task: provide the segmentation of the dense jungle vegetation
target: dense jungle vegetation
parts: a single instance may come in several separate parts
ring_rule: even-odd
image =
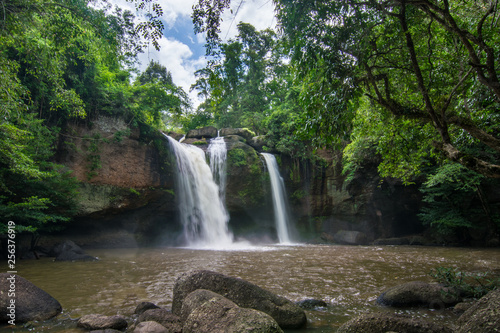
[[[146,22],[134,25],[134,13],[112,8],[109,4],[80,0],[45,2],[41,0],[0,0],[0,113],[0,213],[4,218],[16,220],[21,231],[51,230],[70,220],[77,208],[73,198],[78,185],[68,171],[50,161],[68,123],[89,123],[99,115],[121,117],[133,126],[182,131],[209,125],[219,127],[245,127],[267,138],[270,148],[297,158],[310,158],[316,148],[343,149],[345,174],[348,180],[368,160],[376,160],[380,176],[399,178],[406,184],[419,183],[427,205],[421,214],[422,221],[444,233],[472,227],[479,221],[488,225],[492,234],[498,233],[499,220],[498,210],[485,195],[485,188],[495,187],[500,176],[500,22],[498,0],[456,0],[336,1],[274,0],[280,31],[257,31],[251,24],[238,23],[238,37],[224,42],[218,36],[221,13],[231,5],[229,0],[200,0],[193,8],[194,31],[206,34],[208,65],[196,73],[197,80],[193,87],[204,100],[194,111],[186,93],[174,83],[168,69],[152,61],[143,74],[134,69],[138,54],[149,44],[157,48],[162,29],[160,1],[136,0],[138,10],[145,9],[144,3],[153,3]],[[474,200],[481,204],[469,205]]]

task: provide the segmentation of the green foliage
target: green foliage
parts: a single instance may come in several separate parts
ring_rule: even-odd
[[[156,46],[162,26],[159,17],[162,7],[149,1],[136,1],[138,10],[149,10],[150,15],[147,22],[136,27],[132,12],[116,9],[111,12],[111,5],[101,10],[94,7],[86,0],[75,0],[48,3],[40,0],[0,1],[3,11],[0,20],[0,211],[5,218],[15,221],[19,231],[36,233],[54,230],[70,220],[78,208],[75,203],[77,183],[62,167],[50,162],[54,157],[61,127],[65,130],[74,124],[91,124],[94,119],[102,115],[121,118],[133,126],[141,126],[141,132],[152,132],[165,127],[163,120],[171,121],[189,108],[188,96],[173,83],[166,69],[153,62],[133,85],[130,84],[131,69],[143,47],[140,35],[146,36]],[[109,142],[108,138],[90,137],[85,139],[89,178],[94,177],[100,166],[101,144]],[[113,140],[117,143],[130,133],[130,129],[114,133]]]
[[[235,167],[239,167],[246,166],[247,164],[247,154],[243,149],[237,148],[236,149],[232,149],[228,151],[228,156],[227,156],[229,164]]]
[[[469,273],[460,271],[456,268],[446,267],[437,267],[436,269],[432,269],[428,274],[438,282],[448,287],[466,297],[480,298],[489,292],[500,287],[500,277],[490,272],[476,273]]]
[[[14,220],[18,231],[37,232],[53,231],[59,228],[62,222],[68,222],[77,209],[75,199],[77,187],[77,182],[69,173],[60,166],[46,161],[52,156],[52,146],[56,138],[55,131],[43,126],[43,122],[29,114],[22,118],[17,119],[11,124],[3,124],[0,128],[0,186],[0,214],[6,219],[5,223],[9,220]],[[0,233],[4,233],[6,229],[6,224],[0,224]]]
[[[484,211],[471,204],[474,199],[479,200],[478,191],[480,191],[481,184],[486,178],[456,163],[447,163],[440,167],[433,173],[429,174],[426,182],[421,186],[420,190],[424,195],[423,200],[426,204],[419,215],[423,223],[427,224],[431,226],[440,233],[447,234],[462,228],[474,228],[473,217],[476,221],[480,216],[486,219],[491,218],[484,215]]]

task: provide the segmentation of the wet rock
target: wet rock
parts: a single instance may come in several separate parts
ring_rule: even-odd
[[[307,299],[297,302],[296,304],[303,309],[310,310],[318,308],[325,308],[329,305],[324,301],[322,300],[312,299]]]
[[[105,329],[103,330],[93,330],[88,333],[122,333],[122,331],[113,329]]]
[[[223,297],[214,297],[200,305],[190,313],[185,322],[182,331],[184,333],[223,333],[227,332],[238,333],[256,332],[277,333],[283,332],[276,321],[270,316],[260,311],[252,309],[238,307],[236,304]]]
[[[177,141],[178,141],[184,137],[185,135],[183,134],[170,131],[166,134],[171,137]]]
[[[150,309],[145,311],[141,314],[137,320],[138,323],[143,322],[152,321],[156,322],[160,324],[169,330],[169,332],[176,333],[180,333],[182,329],[181,322],[179,316],[175,315],[171,311],[164,309],[159,308],[155,309]]]
[[[79,319],[77,323],[77,327],[89,330],[94,330],[113,329],[120,330],[124,329],[128,326],[127,322],[124,317],[117,315],[112,316],[108,316],[96,314],[87,315],[83,316]]]
[[[152,321],[146,321],[138,324],[135,328],[133,332],[134,333],[172,333],[167,328],[156,322]]]
[[[183,323],[187,318],[196,308],[200,306],[207,301],[214,298],[225,298],[218,294],[209,290],[202,289],[198,289],[188,294],[184,299],[182,303],[180,318]]]
[[[160,308],[158,306],[153,303],[149,302],[140,302],[135,309],[134,314],[140,315],[147,310]]]
[[[441,324],[428,322],[424,320],[401,315],[382,313],[372,313],[360,316],[345,323],[338,329],[337,333],[364,333],[368,332],[373,333],[401,332],[408,333],[451,333],[454,331],[448,327]]]
[[[65,252],[73,252],[77,254],[85,254],[85,253],[81,247],[79,246],[74,242],[70,240],[66,240],[54,246],[49,252],[49,256],[54,257],[56,257]]]
[[[453,309],[453,313],[460,316],[461,315],[473,305],[473,302],[463,302],[456,304]]]
[[[188,294],[198,289],[206,289],[212,291],[221,295],[236,303],[239,307],[255,309],[269,314],[283,328],[299,328],[305,326],[307,321],[305,313],[300,307],[287,299],[263,289],[247,281],[238,278],[226,276],[222,274],[205,270],[187,272],[178,277],[174,285],[172,309],[173,313],[179,315],[181,314],[182,304]]]
[[[459,329],[455,331],[458,333],[469,333],[467,332],[481,333],[500,332],[500,289],[490,292],[476,302],[458,318]]]
[[[250,131],[249,129],[245,128],[224,128],[220,130],[220,136],[224,136],[235,135],[242,137],[249,143],[255,135],[255,134]]]
[[[57,315],[61,312],[62,308],[59,302],[43,290],[39,288],[29,281],[16,274],[0,273],[0,322],[4,323],[14,319],[16,324],[32,321],[41,321],[49,319]],[[9,297],[9,290],[14,290],[15,298]],[[15,301],[15,309],[11,302],[13,298]]]
[[[93,261],[98,260],[97,258],[89,255],[84,252],[77,244],[70,240],[66,240],[56,245],[49,251],[49,255],[55,257],[55,261]]]
[[[415,281],[396,286],[389,289],[384,292],[378,297],[377,302],[382,305],[397,307],[404,307],[419,306],[437,309],[441,309],[448,306],[452,306],[461,301],[461,299],[456,291],[450,288],[443,287],[436,284],[431,284],[419,281]]]
[[[211,126],[207,126],[199,129],[190,130],[186,135],[186,139],[193,138],[201,139],[202,138],[213,138],[217,137],[217,132],[218,132],[216,128]]]
[[[368,238],[366,234],[358,231],[340,230],[333,237],[334,241],[337,243],[349,245],[366,245],[368,242]]]
[[[252,147],[258,151],[263,151],[265,146],[266,147],[269,148],[273,148],[273,145],[269,143],[266,136],[261,136],[255,136],[250,140],[246,142]]]

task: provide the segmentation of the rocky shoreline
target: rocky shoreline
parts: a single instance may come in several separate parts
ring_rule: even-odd
[[[124,332],[142,333],[245,332],[280,332],[291,329],[304,329],[308,324],[305,308],[311,311],[328,305],[320,300],[310,300],[294,303],[245,280],[206,270],[199,270],[185,273],[177,277],[174,285],[172,309],[162,308],[150,302],[145,301],[138,304],[130,316],[117,315],[109,316],[98,314],[85,315],[73,322],[73,327],[77,327],[83,332],[103,333]],[[376,302],[386,311],[360,315],[343,324],[337,331],[343,333],[369,332],[376,333],[397,332],[420,333],[459,333],[472,332],[477,333],[498,332],[500,325],[500,290],[491,291],[487,295],[476,301],[465,303],[460,295],[449,288],[439,285],[416,281],[391,287],[380,295]],[[57,321],[62,308],[59,302],[24,278],[14,274],[16,282],[16,324],[27,323],[36,327],[37,323],[53,318]],[[447,325],[405,315],[397,314],[399,308],[422,307],[432,309],[440,309],[453,307],[458,319],[453,325]],[[2,284],[0,302],[0,322],[8,324],[10,316],[6,311],[9,299],[4,287],[11,275],[7,273],[1,273],[0,280]]]

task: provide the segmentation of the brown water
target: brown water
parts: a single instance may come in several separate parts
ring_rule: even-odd
[[[63,314],[56,320],[29,329],[17,327],[15,332],[84,332],[75,328],[75,319],[86,314],[98,313],[107,315],[122,314],[132,321],[134,308],[139,302],[147,300],[164,307],[171,307],[173,286],[177,275],[193,269],[208,269],[245,279],[295,302],[307,298],[322,299],[330,305],[327,309],[307,311],[308,329],[299,332],[335,332],[340,325],[354,316],[371,311],[396,311],[376,305],[375,300],[386,288],[413,280],[432,281],[428,274],[431,269],[441,266],[454,267],[467,272],[486,271],[500,272],[500,249],[471,249],[457,248],[372,246],[360,247],[307,245],[303,246],[277,246],[261,247],[249,250],[217,251],[173,248],[97,250],[87,252],[101,259],[96,262],[54,262],[50,259],[34,261],[21,261],[16,267],[20,274],[59,300],[63,307]],[[421,317],[452,323],[455,318],[451,310],[426,310],[411,309],[397,311]],[[12,328],[3,327],[0,332],[12,332]]]

